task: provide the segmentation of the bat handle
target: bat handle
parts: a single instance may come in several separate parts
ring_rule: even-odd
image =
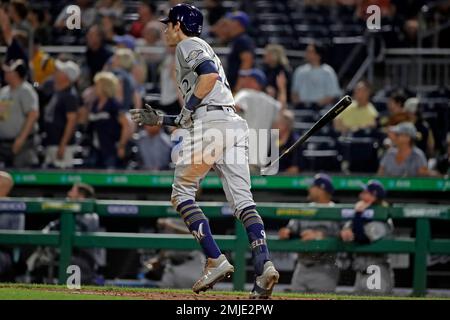
[[[174,121],[175,121],[176,117],[177,116],[164,116],[163,119],[163,125],[170,126],[177,126]]]

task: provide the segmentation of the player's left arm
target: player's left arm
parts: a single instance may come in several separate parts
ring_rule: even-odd
[[[198,74],[198,80],[193,93],[185,104],[181,111],[179,115],[175,120],[175,124],[183,128],[187,128],[191,126],[192,122],[191,115],[195,108],[200,105],[202,101],[213,89],[219,77],[218,71],[216,66],[213,61],[208,59],[198,64],[194,71]]]
[[[215,65],[212,60],[206,60],[197,67],[195,71],[199,75],[197,84],[194,90],[194,96],[201,100],[207,96],[211,92],[215,85],[215,84],[219,77],[218,71]]]

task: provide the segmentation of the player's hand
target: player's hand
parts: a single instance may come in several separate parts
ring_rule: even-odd
[[[132,109],[130,110],[131,118],[133,121],[139,125],[147,125],[151,126],[162,125],[163,121],[163,116],[157,113],[150,105],[146,104],[145,104],[144,108],[140,109]]]
[[[364,201],[360,200],[362,201],[358,201],[355,205],[355,208],[354,208],[356,212],[364,212],[371,204],[371,203]]]
[[[341,239],[345,242],[349,242],[354,241],[354,235],[351,229],[350,228],[346,228],[346,229],[341,230],[340,235]]]
[[[283,239],[288,239],[290,238],[290,234],[291,232],[289,228],[281,228],[278,233],[280,239],[285,240]]]
[[[193,122],[192,119],[192,111],[188,109],[185,107],[183,107],[180,113],[173,122],[179,127],[186,129],[192,127]]]
[[[324,236],[323,232],[309,229],[304,231],[300,234],[300,236],[303,241],[320,240],[324,238]]]

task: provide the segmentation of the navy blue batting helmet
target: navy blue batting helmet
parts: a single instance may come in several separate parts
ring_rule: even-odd
[[[170,22],[175,24],[179,21],[183,32],[187,35],[192,35],[196,36],[200,35],[202,31],[203,19],[203,15],[199,9],[192,5],[182,3],[175,6],[171,8],[167,17],[159,21],[166,24]]]

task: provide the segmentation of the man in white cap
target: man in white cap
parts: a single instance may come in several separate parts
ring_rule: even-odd
[[[57,60],[55,64],[56,68],[56,72],[54,78],[54,92],[44,110],[44,115],[43,120],[44,138],[43,143],[46,148],[45,155],[45,166],[61,168],[69,168],[73,166],[74,143],[73,138],[77,120],[77,113],[80,101],[75,85],[80,75],[80,68],[74,61],[64,61]]]

